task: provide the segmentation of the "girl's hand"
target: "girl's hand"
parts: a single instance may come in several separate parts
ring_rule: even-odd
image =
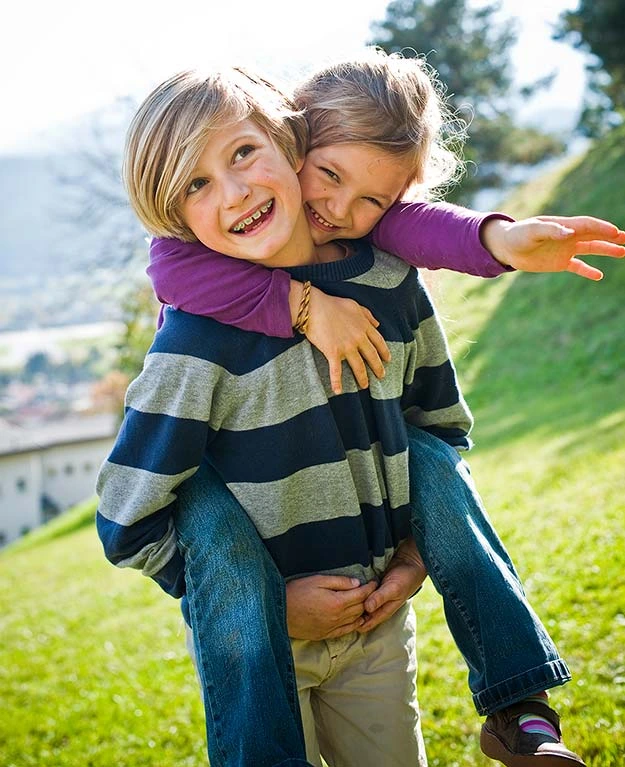
[[[357,629],[364,623],[364,602],[376,588],[376,582],[371,582],[361,586],[357,580],[342,576],[315,575],[290,581],[286,586],[288,635],[293,638],[312,640],[319,640],[339,637]]]
[[[367,388],[369,384],[366,364],[377,378],[383,378],[385,374],[384,363],[390,361],[390,352],[384,339],[377,329],[379,323],[367,308],[350,299],[327,295],[317,288],[312,288],[310,304],[310,316],[306,337],[328,359],[331,386],[334,394],[340,394],[342,390],[342,361],[346,360],[350,367],[357,383],[362,388]]]
[[[400,544],[387,569],[378,588],[365,600],[366,620],[356,629],[362,633],[368,632],[388,619],[420,588],[427,576],[427,572],[419,552],[413,539],[408,539]]]
[[[603,273],[598,269],[580,260],[577,256],[590,255],[600,255],[618,258],[625,256],[625,232],[609,222],[588,216],[569,217],[547,216],[539,216],[515,222],[509,222],[498,219],[490,220],[484,224],[481,234],[484,245],[497,260],[518,270],[530,272],[552,272],[569,271],[582,277],[596,281],[602,279]]]

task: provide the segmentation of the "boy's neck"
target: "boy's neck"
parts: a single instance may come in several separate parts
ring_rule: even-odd
[[[265,262],[267,266],[275,268],[303,266],[318,263],[327,263],[343,259],[347,254],[347,247],[333,241],[320,246],[314,245],[306,217],[302,214],[295,227],[288,245],[277,258]]]

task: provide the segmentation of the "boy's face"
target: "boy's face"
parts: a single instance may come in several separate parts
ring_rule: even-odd
[[[292,255],[296,248],[302,250],[302,244],[312,243],[301,204],[301,194],[297,175],[282,152],[270,139],[266,132],[250,119],[214,130],[190,178],[181,206],[181,211],[185,222],[199,240],[209,248],[233,257],[262,263],[269,266],[289,265],[297,262]]]
[[[398,200],[408,184],[409,172],[405,161],[382,150],[366,144],[344,143],[315,148],[308,153],[299,176],[305,211],[314,242],[318,245],[337,239],[359,238],[368,234],[389,207]]]

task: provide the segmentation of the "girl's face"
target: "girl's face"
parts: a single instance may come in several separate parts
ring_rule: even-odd
[[[201,243],[217,251],[236,258],[275,266],[295,264],[312,250],[313,245],[301,204],[301,195],[297,175],[282,152],[256,123],[249,119],[214,131],[189,179],[181,205],[181,212],[185,222]]]
[[[305,211],[314,242],[318,245],[337,239],[349,239],[362,237],[369,233],[389,207],[399,199],[408,185],[410,173],[405,160],[371,145],[356,143],[342,143],[316,148],[308,153],[299,176]]]

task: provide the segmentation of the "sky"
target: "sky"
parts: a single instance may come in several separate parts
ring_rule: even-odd
[[[65,131],[79,118],[127,94],[140,99],[156,84],[178,70],[220,62],[258,65],[265,71],[281,74],[286,61],[290,72],[303,72],[333,56],[347,56],[362,49],[370,37],[370,22],[383,19],[388,0],[319,0],[302,4],[291,0],[183,0],[179,5],[171,0],[114,0],[87,2],[83,0],[34,0],[12,3],[10,22],[5,18],[0,46],[0,65],[3,75],[3,117],[0,121],[0,154],[36,147],[56,133]],[[518,82],[525,83],[557,69],[559,74],[551,91],[535,102],[533,107],[578,105],[583,91],[583,58],[569,46],[550,41],[551,26],[562,10],[577,7],[577,0],[502,0],[505,15],[518,17],[522,25],[518,48],[511,53]],[[476,6],[484,0],[471,0]]]

